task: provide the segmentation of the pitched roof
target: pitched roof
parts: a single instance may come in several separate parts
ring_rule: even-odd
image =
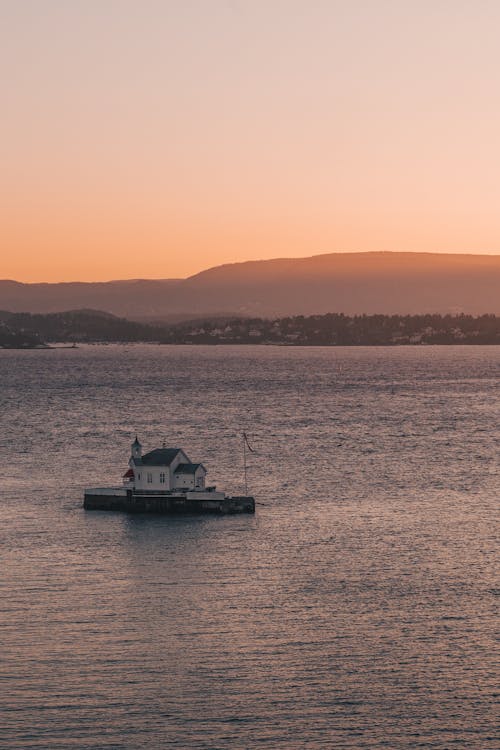
[[[179,473],[180,474],[195,474],[196,470],[200,467],[204,468],[202,464],[198,463],[180,463],[174,471],[175,474]]]
[[[155,449],[145,454],[139,461],[136,458],[134,463],[149,466],[169,466],[175,458],[181,449],[177,448],[162,448],[160,449]]]

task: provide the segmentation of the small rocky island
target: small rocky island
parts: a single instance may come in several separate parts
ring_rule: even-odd
[[[84,493],[84,509],[91,510],[122,511],[131,513],[186,514],[201,513],[222,514],[255,513],[255,499],[250,496],[228,496],[223,492],[217,491],[215,486],[206,486],[207,471],[202,463],[192,463],[184,451],[179,448],[157,448],[143,455],[141,444],[137,437],[132,444],[128,470],[123,477],[123,482],[121,486],[86,489]]]

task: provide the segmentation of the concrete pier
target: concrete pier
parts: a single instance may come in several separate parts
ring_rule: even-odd
[[[176,492],[138,491],[132,490],[121,487],[114,488],[97,488],[85,490],[83,507],[87,510],[120,511],[130,513],[147,513],[168,515],[187,514],[226,514],[255,513],[255,499],[250,496],[225,496],[222,492],[201,491]]]

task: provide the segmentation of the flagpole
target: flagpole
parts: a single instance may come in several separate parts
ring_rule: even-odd
[[[249,494],[248,493],[247,486],[247,474],[246,453],[246,437],[244,432],[243,434],[243,447],[244,469],[244,477],[245,495]]]

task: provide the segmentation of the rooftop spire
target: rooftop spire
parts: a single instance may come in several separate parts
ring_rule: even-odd
[[[135,440],[132,444],[131,449],[131,459],[135,459],[137,460],[141,459],[142,455],[142,447],[138,439],[137,435],[136,434]]]

